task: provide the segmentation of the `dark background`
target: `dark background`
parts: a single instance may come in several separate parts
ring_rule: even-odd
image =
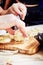
[[[38,25],[38,24],[43,24],[43,0],[28,0],[29,1],[29,4],[38,4],[38,6],[35,7],[27,8],[27,14],[25,20],[24,21],[26,22],[26,25]],[[27,1],[27,0],[26,0]],[[31,1],[31,2],[30,2]]]
[[[31,7],[27,8],[27,13],[26,17],[24,21],[25,21],[26,25],[34,25],[43,24],[43,0],[19,0],[23,3],[32,5],[30,4],[38,4],[38,6],[34,7],[32,7],[30,8]]]

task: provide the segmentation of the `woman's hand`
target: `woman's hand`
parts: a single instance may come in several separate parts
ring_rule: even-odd
[[[24,20],[27,12],[27,9],[25,5],[21,3],[15,3],[11,6],[6,10],[5,10],[0,7],[1,15],[8,14],[13,14],[17,16],[19,15],[22,20]]]
[[[8,14],[10,15],[6,15],[0,16],[0,29],[4,29],[8,31],[10,34],[14,34],[14,31],[10,28],[13,26],[17,26],[24,36],[28,36],[25,28],[25,23],[12,14]]]
[[[21,3],[15,3],[10,7],[8,8],[7,13],[10,13],[11,15],[11,13],[17,16],[18,14],[20,16],[22,20],[24,20],[27,12],[27,9],[25,5]]]

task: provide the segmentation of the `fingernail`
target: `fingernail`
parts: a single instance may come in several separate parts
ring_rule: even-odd
[[[24,18],[21,19],[24,20]]]
[[[25,16],[24,18],[24,14],[22,17],[22,20],[24,20]]]
[[[28,34],[26,33],[22,35],[25,37],[28,37]]]

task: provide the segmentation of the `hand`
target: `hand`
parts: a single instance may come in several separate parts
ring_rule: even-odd
[[[21,32],[22,32],[23,36],[27,37],[28,36],[27,33],[25,26],[25,23],[19,19],[15,18],[15,16],[13,15],[11,16],[12,20],[12,23],[10,19],[10,21],[13,26],[14,26],[14,25],[18,27]],[[10,34],[14,34],[15,30],[12,30],[12,28],[8,28],[6,29]],[[14,17],[14,21],[13,19]]]
[[[10,28],[13,26],[17,26],[21,32],[22,32],[24,36],[27,36],[27,33],[25,29],[25,23],[12,14],[8,14],[10,15],[6,15],[0,16],[0,29],[4,29],[8,31],[10,34],[14,34],[14,31]]]
[[[27,12],[27,9],[25,5],[21,3],[14,3],[10,8],[9,6],[7,13],[11,13],[15,15],[19,15],[20,16],[22,20],[24,20]]]

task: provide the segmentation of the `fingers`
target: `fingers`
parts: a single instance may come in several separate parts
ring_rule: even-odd
[[[27,9],[25,5],[21,3],[18,3],[18,6],[20,10],[22,13],[21,17],[22,19],[23,20],[24,20],[27,12]]]
[[[0,21],[1,26],[0,24],[0,29],[4,29],[8,31],[10,34],[14,34],[14,31],[10,28],[13,26],[17,26],[24,36],[27,36],[27,32],[25,28],[25,23],[12,14],[8,15],[4,15],[0,17],[1,23]],[[4,19],[4,23],[3,21]]]
[[[23,21],[19,20],[15,20],[17,21],[16,24],[16,25],[22,33],[23,35],[23,36],[27,37],[28,35],[26,30],[25,23]]]
[[[13,14],[17,16],[18,14],[14,11],[12,6],[8,8],[7,14],[10,14],[8,13],[12,14],[11,13]]]
[[[14,35],[14,30],[11,29],[13,28],[9,28],[5,30],[7,31],[11,34]]]
[[[23,36],[28,37],[28,35],[25,27],[21,27],[19,28],[23,35]]]
[[[15,12],[19,15],[22,15],[22,12],[19,10],[18,5],[19,4],[13,4],[12,7]]]
[[[25,5],[21,3],[15,3],[17,4],[13,4],[9,9],[8,13],[13,13],[15,15],[19,15],[23,21],[26,15],[27,9]]]
[[[17,26],[24,36],[26,37],[28,36],[27,32],[25,27],[25,23],[21,20],[20,19],[17,19],[17,17],[13,15],[12,16],[14,18],[14,20],[13,19],[11,23],[13,27],[14,25]],[[11,34],[14,34],[13,32],[15,32],[12,29],[9,30],[8,28],[8,30]],[[11,31],[10,30],[11,30]],[[12,32],[11,31],[12,31]]]

